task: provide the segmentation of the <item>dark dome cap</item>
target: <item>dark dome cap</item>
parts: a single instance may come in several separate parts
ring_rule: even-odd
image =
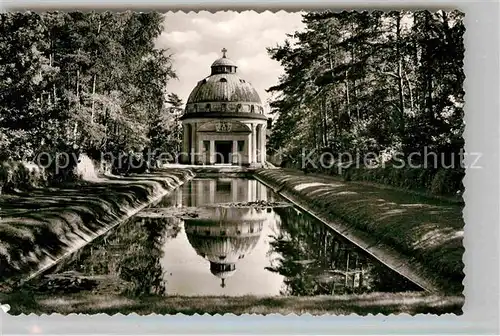
[[[237,67],[236,63],[233,61],[227,58],[223,57],[216,60],[212,63],[211,67],[224,66],[228,66]]]
[[[211,73],[212,75],[216,74],[225,73],[236,73],[237,65],[231,60],[226,57],[226,55],[227,49],[223,48],[221,51],[223,54],[223,56],[212,63],[211,68]]]

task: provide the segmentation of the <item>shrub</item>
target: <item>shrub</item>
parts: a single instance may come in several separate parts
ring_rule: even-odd
[[[112,173],[118,175],[127,175],[130,173],[142,173],[146,172],[149,168],[148,163],[140,154],[131,154],[127,155],[118,156],[115,160],[111,168]]]
[[[433,169],[415,168],[396,168],[388,163],[385,167],[371,168],[359,168],[351,167],[342,171],[342,176],[345,181],[365,181],[389,185],[409,190],[422,191],[438,195],[452,195],[459,191],[463,190],[462,180],[464,176],[464,171],[459,169],[441,169],[437,170]]]
[[[34,164],[25,162],[14,161],[8,160],[10,161],[5,161],[0,164],[0,186],[3,186],[3,190],[7,192],[17,189],[23,189],[28,190],[33,188],[46,186],[48,182],[46,171],[42,168]]]
[[[463,190],[462,180],[464,175],[464,173],[458,170],[446,169],[440,169],[436,174],[432,180],[430,188],[431,193],[436,194],[453,194],[457,192]]]

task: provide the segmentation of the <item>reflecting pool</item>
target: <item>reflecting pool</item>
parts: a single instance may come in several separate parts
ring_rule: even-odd
[[[89,290],[106,293],[113,292],[135,295],[150,294],[196,296],[204,295],[227,296],[257,295],[262,296],[285,295],[327,295],[347,293],[394,292],[421,290],[418,286],[376,261],[314,218],[292,207],[273,208],[237,207],[227,203],[262,201],[283,201],[277,194],[256,180],[233,178],[206,179],[198,178],[190,181],[159,202],[81,250],[66,262],[52,269],[43,277],[36,281],[38,290],[50,291]],[[204,208],[199,215],[184,217],[151,216],[155,209],[186,208]],[[72,286],[67,286],[68,281],[77,282]],[[227,204],[223,207],[212,206],[221,203]],[[57,284],[65,280],[67,285]]]

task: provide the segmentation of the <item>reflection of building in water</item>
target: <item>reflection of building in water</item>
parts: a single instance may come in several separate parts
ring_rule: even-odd
[[[187,185],[176,194],[177,199],[175,201],[178,206],[200,206],[204,204],[235,202],[242,202],[262,200],[268,200],[267,193],[267,188],[256,180],[230,178],[226,179],[196,179],[189,181]]]
[[[185,219],[185,229],[189,242],[199,255],[210,262],[210,270],[212,274],[221,279],[221,286],[225,287],[225,279],[229,277],[235,273],[238,260],[242,259],[250,253],[255,247],[259,240],[262,231],[265,218],[265,214],[263,210],[246,208],[217,208],[209,209],[210,214],[203,218],[189,219]]]

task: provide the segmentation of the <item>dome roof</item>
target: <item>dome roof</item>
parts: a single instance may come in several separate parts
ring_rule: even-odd
[[[212,75],[199,82],[197,86],[192,91],[187,101],[188,104],[192,103],[211,102],[245,102],[261,104],[261,100],[256,90],[252,86],[251,84],[240,78],[235,74],[226,73]]]
[[[212,63],[211,67],[222,66],[228,66],[237,67],[237,65],[231,60],[225,57],[223,57],[218,59]]]
[[[215,276],[221,279],[225,279],[230,277],[236,273],[236,270],[226,271],[221,271],[219,272],[211,270],[211,273]]]
[[[234,263],[248,255],[255,247],[260,239],[260,235],[249,236],[245,237],[209,237],[194,233],[187,233],[188,240],[190,244],[197,253],[197,254],[210,261],[222,264],[229,264]]]
[[[257,92],[250,83],[239,77],[237,73],[237,65],[230,59],[225,56],[227,51],[224,47],[222,57],[214,61],[211,66],[211,74],[197,83],[196,87],[192,91],[187,100],[186,107],[186,114],[191,113],[211,113],[215,112],[219,113],[223,112],[230,113],[242,113],[263,114],[263,109],[260,97]]]
[[[210,270],[213,275],[218,278],[221,279],[221,287],[225,288],[225,280],[235,274],[236,270],[236,266],[234,263],[228,264],[222,264],[215,262],[210,261]]]

